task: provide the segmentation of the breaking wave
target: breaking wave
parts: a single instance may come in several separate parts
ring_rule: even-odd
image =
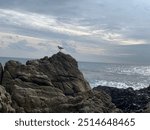
[[[94,87],[96,87],[100,85],[102,86],[106,86],[120,88],[127,88],[131,87],[136,90],[147,87],[150,85],[148,84],[144,83],[146,84],[142,83],[133,83],[127,84],[127,83],[112,81],[100,80],[96,80],[92,82],[90,82],[90,86],[93,88]]]

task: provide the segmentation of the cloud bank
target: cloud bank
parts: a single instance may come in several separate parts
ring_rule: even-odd
[[[27,1],[20,0],[16,0],[12,1],[8,0],[0,0],[0,56],[6,56],[39,58],[45,55],[51,55],[57,52],[57,45],[62,45],[65,49],[64,53],[70,53],[79,60],[101,62],[133,63],[150,63],[148,56],[150,47],[149,41],[150,41],[149,33],[150,35],[150,16],[149,18],[150,12],[150,2],[142,0],[128,0],[124,1],[112,0],[84,0],[80,1],[66,0],[60,0],[56,1],[50,0],[35,0],[25,0]]]

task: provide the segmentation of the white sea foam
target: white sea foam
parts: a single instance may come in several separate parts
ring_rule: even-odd
[[[140,83],[132,83],[129,85],[125,83],[121,82],[110,81],[102,80],[96,80],[90,83],[90,84],[92,88],[95,87],[100,86],[98,85],[105,86],[113,87],[120,88],[127,88],[131,87],[136,90],[143,88],[148,87],[148,84]]]
[[[134,67],[136,66],[132,66],[126,67],[123,66],[121,67],[108,68],[108,72],[112,72],[120,74],[133,75],[139,74],[140,75],[146,76],[150,76],[150,66],[138,66]]]
[[[134,89],[139,89],[144,88],[149,86],[150,82],[150,65],[136,65],[118,64],[110,64],[104,63],[106,64],[100,63],[83,63],[81,64],[80,65],[81,68],[80,68],[83,73],[85,77],[88,81],[90,83],[91,87],[97,87],[98,85],[114,87],[121,88],[126,88],[131,87]]]

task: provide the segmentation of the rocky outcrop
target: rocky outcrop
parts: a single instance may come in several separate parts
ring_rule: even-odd
[[[0,85],[2,82],[3,70],[2,64],[0,62]]]
[[[120,109],[124,112],[150,112],[150,85],[149,87],[138,90],[133,90],[133,88],[122,89],[110,87],[103,86],[99,86],[95,88],[94,89],[94,90],[101,91],[103,90],[104,91],[111,96],[112,100],[113,103]]]
[[[6,92],[4,87],[0,85],[0,112],[4,112],[2,113],[9,112],[15,112],[15,111],[12,107],[12,105],[11,107],[12,103],[10,95]]]
[[[69,55],[60,52],[50,57],[45,57],[41,59],[37,60],[33,60],[27,61],[26,65],[20,63],[16,61],[8,61],[5,65],[3,75],[2,84],[5,88],[7,92],[11,95],[12,102],[12,106],[16,112],[120,112],[111,101],[111,98],[105,92],[99,91],[99,92],[91,90],[88,82],[84,79],[83,75],[78,68],[78,65],[75,59]]]

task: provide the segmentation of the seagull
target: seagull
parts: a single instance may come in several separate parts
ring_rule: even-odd
[[[59,46],[58,45],[59,52],[63,49],[65,49],[63,47]]]

